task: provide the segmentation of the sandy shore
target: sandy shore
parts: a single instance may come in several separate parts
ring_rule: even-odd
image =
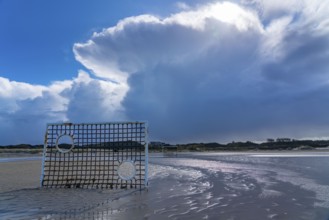
[[[31,188],[36,188],[40,186],[41,164],[41,160],[36,161],[28,161],[8,162],[4,162],[0,163],[0,192],[4,192],[22,189]]]
[[[150,178],[148,190],[139,191],[133,190],[69,189],[39,189],[39,182],[41,170],[41,160],[33,161],[0,162],[0,219],[148,219],[233,219],[284,219],[327,220],[329,216],[329,182],[327,176],[329,176],[329,154],[301,153],[288,154],[263,154],[237,153],[231,154],[205,153],[181,154],[170,157],[164,157],[159,154],[151,156],[149,170]]]

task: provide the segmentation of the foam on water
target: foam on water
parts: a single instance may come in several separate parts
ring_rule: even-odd
[[[165,166],[161,165],[151,164],[149,168],[149,177],[151,180],[155,178],[165,178],[171,175],[175,175],[178,178],[186,178],[189,180],[195,180],[202,177],[203,173],[201,171],[190,169],[180,169],[170,166]]]

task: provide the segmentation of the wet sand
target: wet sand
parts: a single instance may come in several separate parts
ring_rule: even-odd
[[[302,152],[284,153],[251,153],[189,153],[174,155],[167,157],[160,154],[153,154],[150,158],[150,184],[147,190],[105,190],[97,189],[93,190],[73,189],[38,189],[40,175],[41,161],[9,162],[0,163],[0,219],[143,219],[287,219],[328,220],[329,213],[329,153]]]

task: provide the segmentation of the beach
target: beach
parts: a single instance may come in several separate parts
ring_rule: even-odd
[[[0,162],[0,192],[6,192],[10,191],[23,189],[27,188],[35,188],[39,186],[40,182],[41,165],[41,161],[35,160],[37,161],[26,161],[4,162]]]
[[[301,219],[329,219],[329,153],[313,151],[305,152],[291,152],[249,152],[203,153],[151,154],[149,159],[150,163],[149,170],[150,177],[148,189],[142,190],[68,189],[52,189],[40,188],[41,158],[0,160],[0,219],[157,219]]]

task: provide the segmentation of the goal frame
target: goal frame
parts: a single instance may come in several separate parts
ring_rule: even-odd
[[[40,182],[41,187],[54,188],[136,188],[148,187],[148,123],[145,121],[136,121],[134,122],[114,122],[92,123],[48,123],[46,128]],[[129,163],[136,167],[131,171],[127,171],[121,172],[120,167]],[[67,135],[72,141],[71,146],[66,144],[60,144],[60,138]]]

